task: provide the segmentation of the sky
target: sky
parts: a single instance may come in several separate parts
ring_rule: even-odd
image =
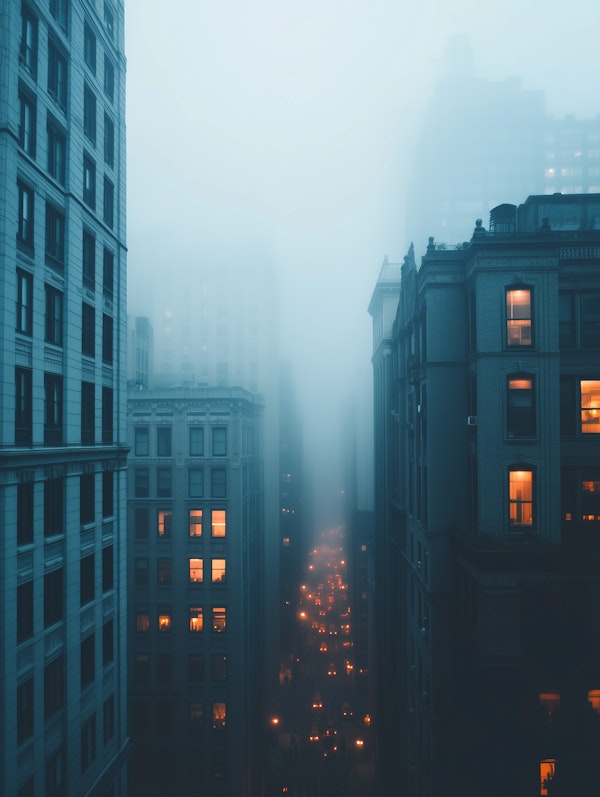
[[[340,403],[353,394],[360,398],[360,412],[370,413],[362,398],[371,391],[371,328],[367,308],[384,256],[399,262],[409,246],[404,229],[406,194],[412,152],[419,135],[422,113],[440,73],[448,38],[462,33],[470,38],[476,72],[493,80],[519,76],[525,88],[544,90],[549,113],[587,118],[599,115],[600,50],[596,44],[600,10],[597,0],[504,0],[498,5],[472,0],[222,0],[126,0],[129,303],[133,313],[141,313],[150,280],[154,292],[179,262],[212,251],[251,263],[269,262],[280,281],[280,350],[293,363],[301,402],[308,413],[337,419]]]

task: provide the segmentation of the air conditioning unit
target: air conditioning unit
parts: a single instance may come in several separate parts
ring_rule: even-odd
[[[477,416],[473,415],[469,415],[471,416],[467,416],[467,425],[471,427],[476,427],[477,425]]]

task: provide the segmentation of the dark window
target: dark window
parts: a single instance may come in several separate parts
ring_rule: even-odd
[[[83,773],[89,767],[96,757],[96,715],[94,712],[91,717],[82,723],[81,730],[81,769]]]
[[[157,681],[162,682],[170,682],[172,679],[172,653],[157,653]]]
[[[149,497],[149,468],[134,468],[134,494],[136,498]]]
[[[45,285],[45,338],[46,342],[59,346],[63,346],[63,293],[48,285]]]
[[[115,132],[114,123],[109,115],[105,113],[104,116],[104,161],[108,166],[113,167],[114,165],[114,142]]]
[[[17,321],[16,328],[18,332],[28,335],[32,335],[33,309],[33,276],[29,273],[17,268]]]
[[[81,688],[83,689],[94,681],[95,677],[95,637],[93,634],[81,642],[80,651],[80,672]]]
[[[95,308],[84,302],[82,304],[82,353],[93,358],[95,355]]]
[[[157,468],[157,497],[170,497],[172,493],[172,473],[171,469],[163,468]]]
[[[34,625],[33,604],[33,581],[27,581],[17,586],[17,645],[33,636]]]
[[[93,445],[95,442],[95,383],[83,382],[81,384],[81,441],[83,445]]]
[[[32,10],[23,2],[21,9],[22,21],[21,30],[20,53],[20,62],[35,79],[37,75],[38,32],[38,21]]]
[[[111,619],[103,624],[103,665],[105,666],[114,660],[114,621]]]
[[[46,759],[45,768],[45,785],[46,789],[45,793],[46,797],[66,797],[65,762],[65,758],[64,747],[62,747]]]
[[[212,654],[211,659],[211,677],[213,681],[225,681],[227,678],[227,655],[218,653],[219,654]]]
[[[113,318],[107,314],[103,314],[102,343],[102,359],[105,364],[113,364]]]
[[[159,558],[157,561],[157,580],[159,585],[170,585],[172,582],[172,560],[169,558]]]
[[[105,745],[113,738],[115,729],[114,720],[115,709],[114,706],[114,695],[112,695],[104,702],[103,709],[103,740]]]
[[[63,598],[63,569],[59,568],[44,575],[44,627],[45,629],[64,619]]]
[[[507,382],[507,436],[512,437],[531,437],[536,435],[536,424],[534,379],[531,375],[523,374],[513,374],[508,377]]]
[[[17,244],[23,249],[32,252],[34,245],[34,193],[32,188],[17,180],[18,190],[18,213]]]
[[[19,145],[25,152],[33,158],[35,158],[36,150],[37,109],[35,95],[31,94],[24,86],[19,86],[19,101],[20,109],[19,132]]]
[[[29,446],[32,442],[32,373],[30,369],[15,367],[15,444],[18,446]]]
[[[137,427],[134,431],[135,442],[134,443],[134,450],[135,456],[149,456],[149,431],[148,427]]]
[[[63,377],[55,374],[44,373],[44,399],[45,403],[44,418],[44,445],[58,445],[62,443],[63,433]]]
[[[95,557],[93,553],[80,560],[80,606],[83,606],[93,601],[95,597]]]
[[[140,507],[135,509],[135,537],[138,539],[146,539],[149,535],[149,509],[146,507]]]
[[[84,25],[84,60],[86,64],[95,75],[96,70],[96,37],[90,25],[86,22]]]
[[[111,8],[107,2],[104,2],[104,25],[107,32],[111,40],[115,39],[114,38],[115,25],[114,20],[114,14]]]
[[[51,176],[58,181],[61,185],[65,185],[66,175],[66,135],[63,129],[48,115],[47,128],[48,152],[48,171]]]
[[[113,471],[103,471],[102,476],[102,517],[106,518],[114,516],[114,475]]]
[[[114,430],[113,421],[113,389],[108,387],[102,386],[102,443],[105,445],[113,443]]]
[[[225,456],[227,453],[227,427],[214,427],[212,431],[212,452],[213,456]]]
[[[510,347],[528,347],[532,345],[532,292],[528,287],[506,289],[506,344]]]
[[[50,11],[53,17],[63,30],[67,31],[68,19],[68,8],[69,0],[50,0]]]
[[[17,793],[17,797],[35,797],[34,788],[34,779],[33,774],[20,786]]]
[[[222,468],[213,468],[211,471],[211,494],[213,498],[222,498],[226,497],[226,470]]]
[[[105,53],[104,60],[104,91],[106,95],[111,102],[114,100],[115,76],[115,68],[109,57]]]
[[[202,732],[204,728],[204,708],[202,703],[195,702],[190,704],[190,731],[198,733]]]
[[[190,497],[199,498],[203,497],[203,470],[199,468],[190,468],[188,472],[188,479],[189,495]]]
[[[80,525],[92,524],[95,520],[95,473],[87,473],[80,476]]]
[[[204,680],[204,656],[200,653],[190,653],[188,657],[188,680],[192,682],[200,682]]]
[[[32,676],[17,687],[17,742],[19,745],[32,736],[34,727],[33,693],[34,685]]]
[[[103,254],[103,294],[108,298],[112,299],[114,290],[114,253],[104,247]]]
[[[83,200],[91,209],[95,210],[96,204],[96,166],[94,160],[84,154],[83,163]]]
[[[146,557],[136,557],[134,561],[134,581],[136,586],[147,586],[149,582],[149,559]]]
[[[149,631],[149,609],[147,605],[143,604],[144,605],[137,605],[136,608],[135,622],[136,624],[136,631],[141,633],[145,633]]]
[[[114,224],[114,184],[106,177],[104,178],[103,207],[103,220],[111,229]]]
[[[171,442],[172,432],[171,427],[157,427],[157,455],[160,457],[171,457]]]
[[[83,127],[85,136],[94,144],[96,143],[96,97],[92,89],[86,84],[84,87],[84,112]]]
[[[56,265],[63,266],[65,257],[65,218],[62,212],[47,201],[46,206],[46,224],[45,247],[46,260],[52,265]]]
[[[17,545],[25,545],[33,543],[33,532],[34,514],[33,510],[34,492],[34,482],[18,483],[17,492]]]
[[[103,548],[102,553],[102,592],[105,593],[113,589],[114,585],[114,575],[113,552],[113,546],[111,545]]]
[[[44,533],[45,537],[62,534],[64,530],[64,482],[62,478],[55,478],[44,481]]]
[[[65,111],[67,102],[67,58],[53,41],[49,39],[48,46],[48,92],[57,104]]]
[[[572,348],[576,345],[575,330],[574,301],[574,297],[572,293],[559,293],[559,348]]]
[[[65,703],[65,659],[63,654],[58,657],[45,666],[44,671],[44,719],[47,720],[63,707]]]
[[[198,456],[200,457],[204,455],[204,429],[201,427],[190,427],[189,434],[190,456],[194,457]]]
[[[600,348],[600,293],[589,292],[584,294],[580,295],[580,326],[581,348]]]

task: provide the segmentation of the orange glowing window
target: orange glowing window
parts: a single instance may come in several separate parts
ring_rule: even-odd
[[[136,631],[144,633],[149,631],[149,613],[148,609],[144,607],[145,608],[138,608],[136,615]]]
[[[226,561],[223,557],[218,559],[213,559],[211,565],[211,577],[212,583],[224,583],[226,575]]]
[[[213,607],[212,612],[212,628],[213,632],[217,633],[221,633],[225,632],[227,623],[226,614],[226,608],[222,607]]]
[[[203,609],[200,607],[189,607],[189,630],[192,632],[201,632],[203,629]]]
[[[189,558],[189,578],[190,582],[197,583],[203,583],[203,559],[199,558]]]
[[[216,730],[223,730],[226,726],[226,702],[214,702],[212,705],[212,727]]]
[[[170,537],[171,533],[171,526],[172,514],[171,510],[158,510],[158,537]]]
[[[600,689],[592,690],[588,691],[588,701],[595,713],[600,714]]]
[[[171,630],[171,615],[165,610],[159,611],[158,620],[158,628],[159,632],[167,632]]]
[[[202,537],[202,531],[203,509],[189,509],[189,537]]]
[[[548,788],[554,776],[555,772],[556,759],[545,759],[540,762],[540,793],[541,797],[546,797],[549,793]]]
[[[511,527],[533,526],[533,475],[532,471],[520,470],[511,470],[509,474],[509,519]]]
[[[560,703],[560,693],[539,693],[539,703],[547,717],[551,717],[555,712]]]
[[[519,289],[511,289],[506,291],[506,340],[507,346],[531,346],[532,338],[531,292],[529,289],[521,288]]]
[[[212,537],[218,538],[219,537],[226,537],[226,510],[216,510],[212,510]]]
[[[581,432],[585,434],[588,433],[600,433],[600,380],[583,380],[580,382],[581,400]]]

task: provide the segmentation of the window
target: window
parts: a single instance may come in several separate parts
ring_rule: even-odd
[[[114,557],[113,546],[110,545],[103,548],[102,553],[102,590],[103,594],[108,592],[114,588]]]
[[[33,735],[34,723],[33,697],[34,690],[33,676],[18,686],[17,691],[17,743],[20,745]]]
[[[95,145],[96,141],[96,97],[92,89],[85,83],[84,90],[84,107],[83,128],[85,136]]]
[[[226,702],[212,702],[212,726],[213,730],[224,730],[226,727]]]
[[[190,632],[201,632],[203,629],[203,607],[189,607],[189,628]]]
[[[158,631],[163,633],[171,631],[171,606],[159,606],[158,611]]]
[[[95,519],[95,473],[87,473],[80,476],[80,524],[83,525],[94,523]]]
[[[63,30],[66,31],[68,22],[68,6],[69,0],[50,0],[50,11],[53,17]]]
[[[139,507],[135,509],[134,519],[135,525],[135,535],[136,539],[147,539],[149,535],[148,531],[150,526],[149,517],[149,509],[146,507]]]
[[[145,456],[149,456],[149,431],[148,427],[137,427],[134,431],[134,452],[136,457]]]
[[[227,427],[214,427],[212,430],[212,452],[213,456],[225,456],[227,453]]]
[[[600,293],[588,292],[579,296],[580,328],[580,340],[582,348],[600,348]]]
[[[96,37],[90,25],[85,21],[84,28],[84,59],[85,63],[95,75],[96,69]]]
[[[65,760],[64,745],[47,758],[45,764],[45,793],[46,797],[62,797],[66,794],[65,775]]]
[[[221,633],[225,632],[227,623],[226,622],[226,608],[222,607],[212,607],[212,631],[215,633]]]
[[[167,682],[171,682],[172,678],[172,665],[173,659],[171,653],[166,653],[162,652],[157,654],[157,660],[156,664],[157,674],[157,681],[165,683]]]
[[[114,695],[110,695],[104,702],[103,707],[103,741],[105,745],[114,737],[115,726],[114,721],[115,716]]]
[[[115,25],[114,22],[114,14],[107,2],[104,2],[104,25],[106,30],[109,36],[112,41],[114,38]]]
[[[33,278],[31,274],[20,269],[17,269],[17,322],[16,326],[17,332],[28,335],[32,335],[33,315]]]
[[[189,437],[190,457],[202,457],[204,453],[204,429],[201,427],[190,427],[189,432]]]
[[[112,168],[114,165],[114,146],[115,132],[114,123],[109,115],[105,113],[104,116],[104,160],[106,164]]]
[[[105,53],[104,60],[104,92],[111,102],[114,100],[115,76],[115,68],[109,57]]]
[[[211,677],[213,681],[225,681],[227,678],[227,654],[213,653],[211,656]]]
[[[61,655],[46,665],[44,669],[44,720],[48,720],[65,705],[65,660],[64,655]]]
[[[82,307],[82,354],[91,357],[95,357],[95,308],[87,303],[83,302]]]
[[[46,220],[45,247],[46,261],[53,265],[63,266],[65,257],[65,219],[64,214],[50,203],[46,203]]]
[[[189,492],[189,496],[192,498],[199,498],[203,497],[203,470],[198,468],[190,468],[188,472]]]
[[[64,186],[66,181],[66,135],[64,131],[56,121],[49,114],[47,122],[47,166],[49,174],[58,182]]]
[[[226,470],[223,468],[213,468],[211,471],[211,494],[213,498],[222,498],[226,497]]]
[[[171,536],[172,518],[172,509],[159,509],[157,517],[158,517],[157,528],[159,538],[168,538]]]
[[[149,583],[149,559],[146,557],[136,557],[134,561],[134,580],[136,586],[147,586]]]
[[[20,247],[29,251],[33,251],[34,243],[34,196],[33,189],[26,185],[21,181],[17,181],[18,189],[18,214],[17,243]]]
[[[80,649],[80,670],[81,690],[95,681],[95,637],[93,634],[81,642]]]
[[[212,559],[211,568],[211,580],[213,584],[222,584],[225,582],[226,572],[226,560],[223,558]]]
[[[600,470],[594,469],[586,469],[581,472],[580,489],[581,520],[585,522],[596,522],[600,521]]]
[[[534,392],[534,382],[533,377],[528,375],[515,374],[509,376],[507,380],[507,436],[512,437],[531,437],[536,435],[535,397]]]
[[[192,583],[203,583],[203,559],[199,558],[189,558],[189,581]]]
[[[105,666],[111,663],[114,659],[114,621],[111,619],[103,624],[103,665]]]
[[[34,514],[33,510],[34,494],[34,482],[24,482],[17,485],[17,545],[25,545],[33,543],[33,530]]]
[[[113,471],[103,471],[102,476],[102,518],[108,518],[114,516],[114,475]]]
[[[212,523],[211,532],[213,538],[222,537],[226,537],[226,510],[216,510],[212,510]]]
[[[48,93],[61,109],[65,110],[67,103],[67,59],[58,46],[49,38],[48,47]]]
[[[107,314],[103,314],[102,341],[102,359],[105,364],[112,365],[113,361],[113,318]]]
[[[86,605],[94,600],[95,596],[95,557],[93,553],[80,560],[80,606]]]
[[[103,254],[103,293],[105,297],[112,299],[114,288],[114,253],[104,247]]]
[[[159,585],[171,585],[172,581],[172,560],[169,558],[159,558],[157,561],[157,579]]]
[[[19,144],[26,154],[34,158],[36,154],[36,127],[37,113],[35,96],[30,93],[24,86],[19,86],[19,100],[20,110],[19,129],[18,133],[19,139]]]
[[[82,445],[93,445],[95,441],[95,383],[83,382],[81,384],[81,439]]]
[[[532,346],[532,315],[531,290],[526,288],[506,289],[506,342],[507,346]]]
[[[190,704],[190,732],[201,732],[204,727],[204,709],[202,703],[195,702]]]
[[[96,166],[94,160],[85,154],[83,160],[83,200],[91,209],[95,210],[96,204]]]
[[[34,790],[34,779],[33,775],[28,778],[22,784],[19,788],[17,793],[17,797],[35,797]]]
[[[30,369],[15,367],[15,445],[20,446],[30,446],[32,442],[32,373]]]
[[[96,715],[94,712],[89,719],[82,723],[81,730],[81,769],[83,773],[92,763],[96,756]]]
[[[138,605],[136,608],[136,631],[141,633],[145,633],[149,631],[149,611],[148,606],[144,605]],[[146,659],[147,662],[147,656]]]
[[[63,293],[48,285],[45,285],[45,339],[47,343],[59,346],[63,346]]]
[[[23,3],[21,9],[22,20],[20,48],[20,62],[35,79],[37,75],[38,30],[38,20],[29,7]]]
[[[106,176],[104,180],[103,207],[103,220],[112,230],[114,223],[114,185]]]
[[[190,653],[188,656],[188,680],[192,682],[200,682],[204,680],[204,656],[200,653]]]
[[[114,396],[112,388],[103,386],[102,389],[102,441],[103,445],[109,445],[113,443],[114,432],[113,417],[113,400]]]
[[[44,400],[45,404],[44,415],[44,445],[58,445],[62,443],[63,425],[62,419],[63,391],[63,386],[62,377],[55,374],[44,373]]]
[[[44,575],[44,628],[48,628],[58,622],[62,621],[64,617],[63,600],[63,569],[59,568]]]
[[[600,433],[600,380],[581,380],[580,384],[581,400],[581,433],[585,434],[592,433]]]
[[[189,509],[189,537],[202,537],[202,519],[203,509]]]
[[[44,483],[44,536],[47,537],[62,534],[64,529],[64,482],[62,478],[48,479]]]
[[[163,468],[157,468],[157,497],[170,497],[172,492],[172,473],[171,469]]]
[[[145,497],[149,496],[149,468],[134,468],[134,494],[136,498]]]
[[[227,775],[227,749],[216,749],[211,752],[210,766],[211,764],[211,777],[213,780],[222,781]]]
[[[533,510],[533,472],[530,470],[511,470],[509,472],[509,524],[511,529],[532,528],[534,519]]]
[[[17,645],[28,639],[32,638],[34,627],[33,600],[33,581],[27,581],[17,586]]]
[[[171,457],[171,442],[172,432],[171,427],[157,427],[157,456],[162,457]]]

